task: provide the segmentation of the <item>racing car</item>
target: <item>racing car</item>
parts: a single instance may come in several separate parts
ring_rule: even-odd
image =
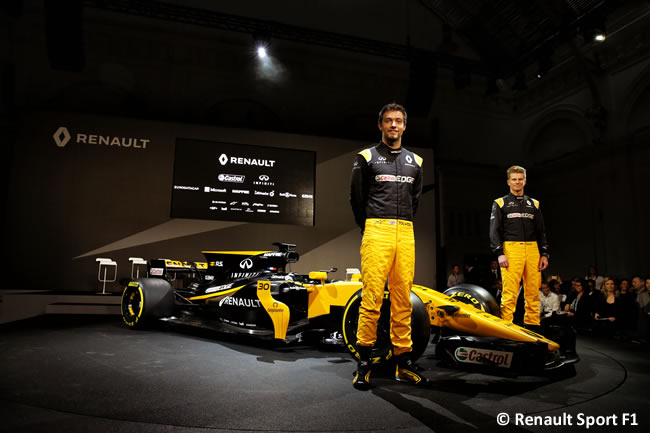
[[[127,326],[135,329],[149,327],[160,321],[189,325],[284,342],[299,340],[308,332],[321,332],[325,340],[341,342],[352,356],[358,358],[356,339],[359,307],[362,295],[361,275],[358,270],[349,270],[346,280],[329,280],[327,271],[315,271],[305,275],[292,272],[287,268],[300,259],[293,243],[274,243],[276,251],[204,251],[205,263],[158,258],[147,261],[148,277],[126,281],[121,304],[122,319]],[[499,319],[499,307],[490,293],[478,286],[464,284],[447,289],[444,293],[419,285],[413,285],[411,290],[413,359],[420,358],[430,341],[436,342],[435,355],[442,363],[465,368],[483,369],[514,374],[536,373],[574,363],[579,359],[573,350],[575,340],[562,329],[545,329],[544,335]],[[385,289],[376,339],[371,356],[373,364],[389,364],[393,356],[390,340],[390,293]]]

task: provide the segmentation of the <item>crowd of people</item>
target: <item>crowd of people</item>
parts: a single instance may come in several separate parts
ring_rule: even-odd
[[[615,278],[598,275],[594,267],[590,267],[588,273],[583,277],[574,277],[567,281],[563,280],[559,275],[548,275],[543,279],[540,289],[540,315],[542,325],[572,326],[579,332],[598,336],[628,339],[633,341],[648,342],[650,315],[650,277],[635,276],[631,278]],[[466,266],[463,274],[457,264],[453,266],[447,282],[448,287],[463,283],[475,284],[485,288],[500,302],[501,282],[498,263],[494,259],[487,269],[474,266]],[[521,323],[524,309],[524,297],[520,294],[514,318],[514,323]]]

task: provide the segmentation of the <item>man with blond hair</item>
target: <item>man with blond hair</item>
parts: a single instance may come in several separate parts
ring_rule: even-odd
[[[526,170],[522,167],[514,165],[507,169],[507,181],[510,191],[506,196],[495,199],[492,206],[489,235],[491,249],[497,255],[502,274],[501,319],[512,322],[522,277],[523,283],[525,305],[524,326],[536,331],[540,323],[539,304],[539,290],[541,286],[541,271],[548,267],[549,248],[547,243],[544,222],[538,201],[523,194],[526,183]]]

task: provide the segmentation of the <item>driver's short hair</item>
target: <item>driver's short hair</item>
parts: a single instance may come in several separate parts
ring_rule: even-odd
[[[378,118],[378,123],[381,124],[383,120],[383,116],[386,112],[391,111],[401,111],[404,117],[404,122],[406,125],[407,119],[407,114],[405,109],[402,105],[395,103],[397,102],[392,102],[383,106],[379,113]]]
[[[513,165],[507,169],[507,179],[509,179],[511,174],[514,173],[523,173],[525,179],[526,177],[526,169],[522,167],[517,165]]]

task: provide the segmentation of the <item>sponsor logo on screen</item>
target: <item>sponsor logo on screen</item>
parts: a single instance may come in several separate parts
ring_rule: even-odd
[[[275,185],[275,182],[271,181],[269,176],[265,174],[261,174],[263,175],[259,175],[257,179],[253,182],[254,185],[273,186]]]
[[[255,190],[254,193],[254,195],[258,195],[274,197],[275,195],[275,191],[259,191]]]
[[[474,348],[458,347],[455,351],[455,357],[459,362],[494,366],[506,368],[509,368],[511,365],[513,354],[512,352],[497,351],[493,350]]]
[[[232,189],[231,192],[235,194],[243,194],[247,195],[250,194],[250,190]]]
[[[198,187],[192,186],[178,185],[174,185],[174,189],[177,190],[185,190],[194,191],[198,191],[201,189]]]
[[[219,174],[217,179],[221,182],[236,183],[243,183],[245,180],[245,175],[227,174]]]
[[[287,192],[282,192],[284,193],[280,193],[279,195],[286,198],[290,198],[297,197],[297,196],[298,195]]]
[[[313,199],[313,194],[303,194],[300,196],[304,199]]]
[[[57,146],[62,148],[66,146],[72,139],[74,143],[80,144],[99,145],[104,145],[110,147],[128,148],[137,149],[146,149],[151,140],[143,138],[106,135],[82,133],[77,133],[72,135],[67,127],[62,126],[57,129],[53,135],[54,142]]]
[[[236,165],[257,166],[270,167],[274,167],[276,161],[259,158],[254,158],[234,156],[229,156],[224,153],[220,155],[218,159],[221,165],[225,165],[229,164]]]

